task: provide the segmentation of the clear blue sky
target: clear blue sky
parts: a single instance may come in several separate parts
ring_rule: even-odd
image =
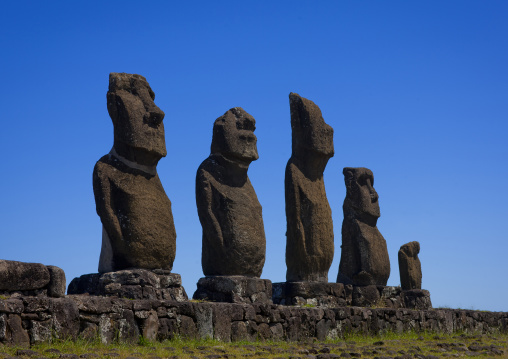
[[[503,184],[508,175],[508,1],[291,1],[203,1],[199,2],[141,1],[3,1],[0,22],[2,128],[0,132],[0,152],[2,156],[0,238],[2,245],[0,258],[56,265],[64,269],[68,279],[97,270],[101,239],[101,222],[96,214],[92,188],[92,170],[96,161],[110,150],[113,142],[112,125],[105,106],[109,72],[139,73],[147,78],[156,94],[156,104],[164,111],[168,156],[159,162],[158,172],[173,206],[177,236],[177,251],[174,272],[181,274],[188,294],[192,295],[201,272],[201,230],[195,205],[194,184],[197,167],[209,154],[213,121],[231,107],[241,106],[256,118],[259,158],[248,172],[263,208],[267,245],[266,263],[262,277],[276,282],[285,280],[284,169],[292,151],[288,94],[294,91],[316,103],[335,132],[335,156],[329,161],[325,174],[326,190],[333,214],[336,250],[328,280],[334,281],[338,271],[345,190],[342,167],[369,167],[374,173],[382,214],[377,226],[387,241],[392,270],[388,285],[400,284],[396,252],[402,244],[415,240],[420,241],[424,288],[431,290],[433,305],[507,311],[508,283],[508,193]]]

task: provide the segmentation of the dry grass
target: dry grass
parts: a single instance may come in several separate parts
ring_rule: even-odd
[[[137,358],[205,358],[209,359],[230,358],[309,358],[325,359],[332,358],[413,358],[424,359],[465,357],[476,356],[483,358],[508,358],[508,334],[478,335],[457,334],[453,335],[439,335],[428,333],[420,334],[412,333],[398,334],[389,333],[377,337],[350,335],[340,340],[329,340],[322,342],[312,341],[295,343],[287,342],[245,342],[225,343],[212,340],[176,340],[152,343],[141,340],[139,344],[116,344],[106,345],[96,341],[58,341],[47,344],[38,344],[31,347],[29,351],[14,347],[2,347],[0,357],[5,358],[14,356],[35,358],[90,359],[99,358],[112,359]]]

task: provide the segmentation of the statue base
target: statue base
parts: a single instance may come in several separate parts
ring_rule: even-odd
[[[271,303],[272,295],[272,284],[270,280],[262,279],[253,277],[239,276],[208,276],[199,279],[197,285],[197,289],[193,296],[194,300],[202,300],[218,302],[239,303]]]
[[[282,282],[273,284],[273,295],[272,299],[275,304],[288,305],[303,305],[316,306],[339,307],[351,305],[352,291],[353,289],[351,285],[345,285],[341,283],[317,282],[305,282]]]
[[[354,306],[363,307],[403,308],[420,310],[432,308],[429,291],[420,289],[408,290],[402,290],[401,287],[391,286],[378,286],[374,285],[366,286],[359,286],[345,285],[341,283],[315,282],[284,282],[280,283],[273,283],[273,303],[283,305],[300,305],[332,307]]]
[[[373,306],[399,309],[397,308],[418,309],[432,309],[432,304],[430,298],[430,292],[422,289],[404,290],[397,286],[381,286],[372,285],[368,286],[354,286],[352,294],[352,306],[369,307]]]
[[[133,269],[129,270],[123,270],[114,272],[87,274],[73,279],[68,287],[67,294],[83,294],[87,293],[91,295],[106,296],[112,296],[131,299],[150,299],[163,300],[184,301],[189,300],[184,288],[183,288],[180,275],[166,270],[156,270]]]

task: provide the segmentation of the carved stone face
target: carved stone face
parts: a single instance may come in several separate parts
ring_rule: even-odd
[[[225,114],[217,119],[214,124],[211,151],[212,154],[221,154],[225,157],[231,160],[248,164],[253,161],[259,158],[257,147],[257,139],[254,134],[255,126],[255,119],[240,107],[235,107],[226,112]]]
[[[292,92],[289,97],[290,99],[291,123],[293,134],[293,151],[310,151],[328,158],[334,156],[333,135],[333,128],[325,123],[319,108],[315,103]]]
[[[114,126],[115,148],[121,154],[118,147],[122,147],[122,152],[132,152],[135,162],[148,165],[155,165],[159,159],[167,155],[163,122],[165,114],[154,102],[155,95],[144,77],[136,74],[110,73],[110,79],[109,90],[107,94],[107,107]]]
[[[346,167],[343,171],[345,178],[346,187],[347,191],[346,196],[346,200],[349,200],[349,204],[360,214],[366,214],[375,218],[376,219],[380,217],[380,209],[378,199],[379,197],[373,186],[374,180],[372,171],[366,168],[354,168]]]

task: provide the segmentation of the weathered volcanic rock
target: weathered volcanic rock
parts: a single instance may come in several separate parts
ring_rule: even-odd
[[[352,168],[346,167],[343,171],[347,191],[343,206],[344,216],[342,228],[342,249],[337,282],[359,286],[378,285],[386,285],[390,272],[390,266],[386,242],[376,226],[380,213],[378,195],[373,186],[374,180],[372,171],[366,168]]]
[[[215,121],[210,155],[198,168],[196,180],[196,200],[199,218],[203,229],[202,246],[202,267],[205,275],[239,275],[260,277],[264,263],[266,243],[262,215],[262,208],[247,174],[250,163],[258,158],[256,142],[254,118],[241,108],[237,107],[231,109]]]
[[[131,269],[99,274],[88,274],[73,279],[69,285],[68,294],[82,294],[86,293],[97,296],[108,296],[133,299],[141,299],[186,301],[188,298],[184,288],[182,287],[181,276],[175,273],[171,273],[167,270],[159,270]]]
[[[176,235],[170,202],[163,188],[155,167],[159,160],[166,155],[164,128],[162,121],[165,114],[154,103],[154,93],[145,78],[139,75],[120,73],[111,73],[107,100],[108,110],[114,126],[114,146],[110,153],[100,159],[94,168],[93,183],[97,211],[103,225],[102,246],[99,267],[101,273],[131,268],[156,269],[171,270],[175,256],[176,244]]]
[[[398,254],[399,270],[400,274],[401,286],[403,290],[421,289],[422,274],[420,261],[418,257],[418,254],[420,250],[420,244],[416,241],[412,241],[400,247]]]
[[[286,167],[285,182],[286,215],[287,221],[286,262],[287,266],[286,281],[328,281],[328,272],[333,259],[334,249],[334,238],[331,211],[326,195],[323,174],[324,170],[329,159],[334,155],[333,138],[333,128],[325,123],[319,107],[311,101],[301,97],[296,93],[289,94],[290,104],[292,135],[292,155]]]
[[[50,273],[45,265],[38,263],[30,263],[6,260],[0,260],[0,291],[14,291],[33,290],[40,289],[48,285],[50,281]]]
[[[48,296],[58,298],[65,296],[66,286],[66,279],[65,272],[60,268],[56,266],[50,266],[52,265],[46,267],[50,274],[50,281],[48,285]]]
[[[211,276],[200,278],[197,284],[197,289],[193,296],[193,299],[200,300],[205,300],[217,302],[242,303],[271,303],[272,293],[272,284],[270,280],[256,278],[243,276]]]

